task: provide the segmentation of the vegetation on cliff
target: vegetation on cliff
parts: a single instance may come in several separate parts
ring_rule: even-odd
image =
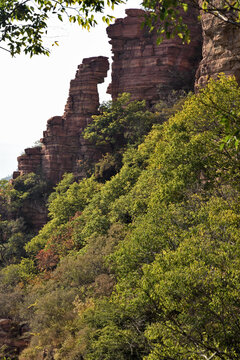
[[[121,153],[121,168],[109,179],[97,180],[95,175],[77,183],[71,174],[66,174],[49,198],[48,203],[50,221],[25,246],[25,252],[2,266],[0,274],[0,316],[28,321],[32,337],[30,346],[21,353],[19,359],[106,359],[146,359],[151,360],[164,359],[189,360],[207,358],[230,360],[239,358],[240,338],[239,334],[240,226],[239,150],[237,136],[239,130],[240,90],[234,79],[222,76],[216,81],[210,81],[207,87],[195,95],[189,95],[178,111],[162,124],[160,113],[158,121],[145,136],[135,121],[121,123],[125,116],[110,117],[114,107],[108,106],[85,133],[101,140],[103,132],[110,133],[112,126],[119,129],[117,133],[122,138],[122,149],[114,148],[116,153]],[[3,183],[1,199],[8,197],[14,189]]]

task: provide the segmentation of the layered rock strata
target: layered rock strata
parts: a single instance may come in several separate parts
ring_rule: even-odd
[[[172,89],[189,89],[193,87],[194,81],[194,75],[201,56],[201,33],[200,26],[197,20],[197,15],[193,9],[192,16],[185,19],[190,28],[192,41],[189,45],[183,45],[180,39],[165,40],[158,46],[156,33],[152,33],[142,28],[145,12],[137,9],[126,10],[127,17],[123,19],[117,19],[114,25],[109,26],[107,32],[111,40],[113,54],[112,81],[109,91],[114,101],[121,92],[130,92],[133,99],[141,100],[145,99],[150,107],[157,101],[168,94]],[[93,57],[84,60],[78,69],[75,79],[71,81],[69,95],[63,116],[55,116],[48,120],[46,129],[41,140],[43,147],[30,148],[25,150],[25,154],[17,158],[19,171],[14,173],[13,177],[33,172],[42,174],[53,185],[57,183],[65,172],[72,172],[79,178],[86,176],[85,164],[95,164],[107,149],[94,146],[83,139],[82,133],[92,116],[98,112],[99,100],[97,85],[103,82],[109,67],[108,59],[104,57]]]
[[[82,64],[79,67],[75,79],[71,81],[70,86],[69,95],[63,117],[54,117],[48,120],[47,125],[47,129],[44,133],[44,137],[40,140],[43,144],[42,170],[45,176],[54,183],[60,180],[64,172],[75,172],[80,176],[84,176],[84,167],[81,165],[89,161],[93,162],[98,160],[101,155],[101,149],[97,149],[92,145],[84,140],[81,134],[86,126],[91,120],[92,115],[97,114],[99,105],[99,98],[97,85],[103,82],[109,68],[108,58],[104,57],[95,57],[84,59]]]
[[[18,157],[18,167],[19,171],[14,173],[13,177],[15,178],[19,175],[26,174],[32,172],[41,173],[50,183],[55,184],[59,181],[65,172],[74,172],[78,176],[84,176],[84,163],[89,162],[95,162],[100,158],[103,149],[97,148],[83,139],[82,134],[83,130],[91,119],[92,115],[97,114],[99,105],[99,98],[97,85],[103,82],[109,68],[108,58],[104,57],[93,57],[82,60],[84,61],[78,68],[75,79],[71,81],[70,86],[69,95],[63,116],[54,116],[47,121],[47,128],[44,132],[41,140],[42,148],[40,147],[26,149],[24,155]]]
[[[223,72],[227,75],[234,75],[240,84],[240,30],[238,26],[235,26],[220,19],[213,15],[206,13],[201,13],[201,20],[203,32],[203,58],[198,69],[196,76],[196,89],[203,87],[206,84],[210,77],[216,78],[219,73]]]
[[[126,9],[127,18],[121,19],[117,19],[116,22],[108,27],[107,32],[111,40],[113,56],[112,73],[112,82],[107,91],[112,95],[114,101],[121,92],[131,92],[133,100],[140,100],[145,99],[150,106],[172,90],[184,89],[188,90],[193,89],[195,78],[195,73],[201,59],[201,55],[202,33],[195,9],[191,9],[191,16],[185,16],[184,19],[190,29],[191,41],[189,45],[183,44],[180,39],[167,39],[157,46],[157,32],[149,32],[146,28],[142,28],[145,12],[138,9]]]

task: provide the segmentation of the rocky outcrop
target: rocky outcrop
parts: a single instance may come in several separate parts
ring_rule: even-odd
[[[13,321],[9,319],[0,319],[0,358],[2,359],[6,358],[11,359],[13,358],[16,359],[23,349],[27,347],[30,341],[30,337],[28,332],[28,328],[26,324],[17,324]]]
[[[240,53],[239,49],[240,45],[240,28],[229,23],[227,23],[213,15],[205,13],[201,13],[201,18],[203,33],[203,57],[196,75],[196,89],[203,87],[206,84],[210,77],[216,78],[219,73],[223,72],[227,75],[234,75],[240,84]]]
[[[157,101],[174,89],[192,89],[194,82],[194,75],[201,56],[201,32],[196,13],[192,8],[192,16],[185,19],[190,28],[192,40],[190,45],[183,45],[180,39],[164,40],[160,46],[157,45],[157,34],[142,28],[145,12],[137,9],[126,10],[127,17],[123,19],[117,19],[114,25],[109,26],[107,31],[111,41],[113,54],[112,81],[109,91],[114,101],[121,92],[130,92],[133,99],[141,100],[145,99],[150,107]],[[29,148],[25,150],[25,154],[18,157],[18,167],[19,171],[14,173],[14,178],[22,174],[33,172],[42,174],[48,182],[54,185],[60,180],[65,172],[73,172],[78,179],[86,176],[86,169],[91,164],[96,163],[107,149],[98,147],[87,142],[82,136],[82,132],[91,119],[92,115],[97,113],[99,105],[99,99],[97,85],[103,82],[109,67],[108,59],[104,57],[93,57],[84,60],[78,68],[75,79],[71,81],[69,95],[63,116],[54,116],[47,121],[47,128],[41,140],[42,147]]]
[[[26,149],[24,155],[18,157],[18,167],[19,171],[14,173],[14,178],[20,175],[32,172],[41,173],[50,183],[55,184],[59,181],[65,172],[73,172],[79,177],[87,175],[84,171],[84,164],[87,162],[95,162],[101,157],[102,149],[95,147],[82,138],[82,132],[91,118],[91,116],[97,113],[99,105],[99,98],[97,85],[103,82],[109,67],[108,58],[100,56],[84,59],[82,64],[78,68],[75,79],[71,81],[70,86],[69,95],[63,116],[54,116],[47,121],[47,128],[44,132],[41,141],[44,146],[40,147]]]
[[[157,36],[156,32],[149,32],[147,28],[142,28],[145,12],[138,9],[126,9],[127,18],[121,19],[117,19],[115,24],[108,26],[107,33],[111,40],[113,54],[112,75],[112,82],[107,91],[112,95],[113,101],[121,92],[128,92],[132,94],[132,99],[137,100],[145,99],[150,106],[157,101],[162,98],[165,94],[174,89],[193,89],[195,78],[195,73],[201,59],[201,45],[202,41],[200,24],[197,19],[197,13],[195,9],[191,9],[191,15],[184,18],[189,27],[191,35],[191,41],[189,45],[183,44],[180,39],[167,39],[157,46]]]
[[[41,166],[42,150],[40,146],[36,146],[38,147],[29,148],[25,149],[24,154],[20,156],[17,158],[18,162],[18,166],[19,172],[14,172],[13,177],[14,178],[15,178],[21,174],[25,174],[33,172],[38,174],[41,170]]]
[[[98,160],[100,156],[100,150],[95,148],[90,144],[85,141],[81,135],[83,130],[91,119],[91,116],[97,113],[99,105],[99,97],[97,87],[98,84],[103,82],[109,68],[108,59],[105,57],[95,57],[84,59],[82,64],[79,67],[75,79],[71,81],[70,86],[69,95],[63,117],[54,117],[48,120],[47,125],[47,129],[44,133],[44,137],[40,140],[43,144],[42,170],[45,176],[54,183],[60,180],[62,176],[65,172],[73,172],[80,176],[84,176],[84,163]]]

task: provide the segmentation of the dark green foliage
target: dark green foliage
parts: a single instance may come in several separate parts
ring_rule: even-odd
[[[137,146],[143,141],[144,137],[150,130],[153,124],[163,120],[158,112],[153,113],[147,109],[145,101],[130,101],[130,94],[124,93],[114,102],[103,103],[100,109],[100,115],[93,116],[93,121],[87,127],[84,132],[84,137],[91,142],[97,145],[105,145],[110,149],[110,153],[106,153],[99,162],[95,166],[95,176],[98,181],[101,182],[108,180],[119,171],[122,165],[122,157],[127,148],[131,147],[135,148]]]
[[[131,95],[124,92],[116,101],[103,104],[100,110],[101,114],[93,116],[93,122],[84,130],[84,137],[96,144],[109,144],[114,152],[127,145],[136,145],[142,142],[143,138],[149,131],[154,123],[160,121],[158,114],[155,114],[147,110],[145,101],[130,101]]]
[[[32,173],[27,175],[21,176],[10,183],[5,181],[1,181],[0,188],[0,266],[18,262],[27,255],[26,254],[24,246],[34,235],[34,230],[29,222],[26,212],[24,209],[30,205],[34,208],[41,206],[46,206],[46,202],[50,189],[45,181],[38,175]]]
[[[10,263],[14,263],[19,261],[23,257],[27,255],[25,251],[24,246],[31,238],[31,234],[27,234],[25,222],[21,217],[16,220],[10,220],[0,221],[0,265],[6,265]]]
[[[22,210],[26,204],[30,204],[33,206],[45,206],[49,195],[51,190],[51,188],[47,183],[41,176],[34,173],[30,173],[22,176],[17,177],[12,184],[9,184],[8,188],[8,192],[7,194],[9,206],[8,211],[11,215],[11,217],[16,217],[23,216],[23,212]]]
[[[29,174],[17,177],[13,182],[13,187],[17,193],[17,196],[22,198],[23,199],[31,198],[34,199],[38,199],[43,197],[47,198],[48,195],[46,191],[47,190],[47,186],[46,181],[45,181],[38,175],[34,173]]]
[[[108,180],[120,170],[122,166],[122,158],[125,151],[130,148],[135,149],[144,139],[154,124],[161,123],[165,121],[178,110],[181,108],[181,102],[186,96],[184,92],[172,92],[167,98],[155,105],[155,111],[149,111],[145,101],[131,101],[131,95],[127,93],[121,94],[116,101],[102,104],[100,108],[100,115],[92,116],[93,120],[87,127],[84,132],[84,137],[91,142],[97,145],[104,145],[111,149],[95,166],[95,176],[98,181],[103,182]]]
[[[104,182],[108,180],[120,170],[122,163],[122,155],[118,152],[114,154],[112,153],[107,153],[103,155],[101,159],[95,166],[94,174],[96,179],[100,182]]]

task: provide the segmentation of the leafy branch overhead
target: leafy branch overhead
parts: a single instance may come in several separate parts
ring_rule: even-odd
[[[49,49],[43,44],[43,36],[47,34],[48,30],[49,22],[56,18],[62,21],[66,20],[78,24],[84,28],[89,30],[89,28],[97,23],[93,13],[103,13],[105,6],[104,1],[95,1],[83,0],[79,1],[73,0],[38,0],[34,1],[28,0],[0,0],[0,43],[3,44],[0,48],[9,52],[13,55],[18,54],[22,51],[31,56],[35,54],[44,54],[49,55]],[[107,0],[107,6],[113,8],[114,6],[123,2],[122,0]],[[109,24],[112,17],[111,15],[106,15],[102,17],[103,21]]]
[[[105,11],[110,8],[114,9],[114,6],[129,2],[122,0],[15,0],[0,0],[0,49],[10,52],[12,56],[23,52],[31,56],[35,54],[44,54],[49,55],[50,51],[43,42],[43,37],[48,33],[49,22],[55,18],[61,21],[68,21],[76,23],[88,30],[97,24],[95,14],[103,14],[102,19],[105,23],[109,24],[113,19],[113,15],[105,15]],[[150,30],[156,29],[159,34],[159,43],[164,35],[168,38],[178,36],[185,42],[190,41],[189,31],[183,19],[183,14],[186,13],[191,17],[192,6],[204,13],[209,13],[223,21],[236,26],[240,26],[240,0],[233,1],[225,0],[206,0],[202,1],[194,0],[189,1],[181,0],[142,0],[141,4],[144,9],[148,11],[145,22]],[[58,44],[56,40],[54,43]]]
[[[182,0],[143,0],[142,4],[148,12],[148,16],[146,18],[146,24],[151,30],[156,29],[159,35],[158,40],[158,44],[162,41],[164,37],[169,38],[173,38],[177,36],[181,38],[183,42],[190,42],[190,35],[188,27],[185,22],[183,14],[185,13],[188,17],[192,15],[193,8],[195,8],[199,11],[200,17],[204,14],[207,13],[212,15],[225,23],[228,23],[234,26],[240,26],[240,0],[233,1],[223,0],[192,0],[188,1]]]

